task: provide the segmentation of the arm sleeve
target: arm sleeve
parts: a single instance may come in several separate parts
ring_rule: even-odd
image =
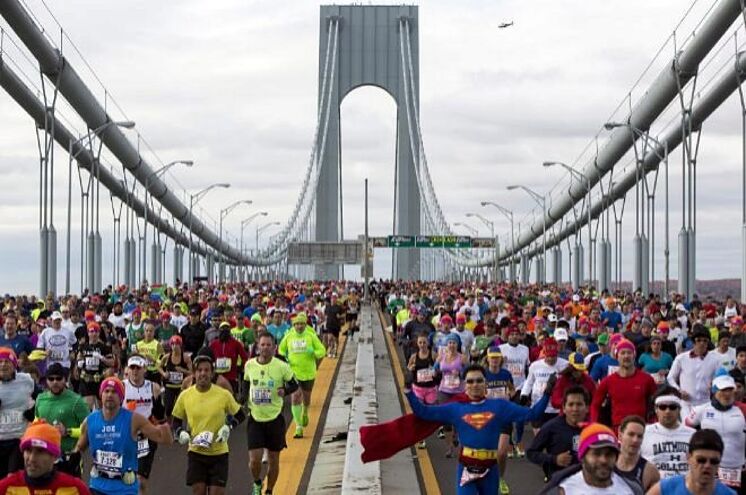
[[[419,400],[411,390],[406,395],[413,412],[416,416],[423,419],[445,423],[451,423],[453,418],[457,412],[455,408],[460,404],[456,403],[450,403],[442,405],[432,406],[425,405],[419,401]]]
[[[531,462],[538,465],[549,464],[554,464],[554,455],[553,455],[543,451],[550,445],[550,433],[546,427],[541,428],[529,447],[526,451],[526,456],[529,460]]]
[[[592,400],[591,405],[590,417],[592,422],[597,422],[600,414],[600,410],[603,403],[606,398],[608,389],[608,379],[603,379],[599,385],[594,395]]]
[[[531,393],[535,379],[534,374],[532,371],[531,367],[529,367],[528,375],[526,381],[525,381],[521,390],[521,396],[531,396]]]

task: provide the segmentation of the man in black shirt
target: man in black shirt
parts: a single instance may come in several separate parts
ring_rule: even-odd
[[[336,295],[332,294],[325,308],[325,327],[323,333],[324,344],[327,349],[327,357],[333,358],[336,357],[337,347],[337,341],[341,330],[344,311],[344,307],[339,303]]]
[[[196,354],[203,345],[207,328],[206,324],[200,320],[200,315],[201,311],[199,306],[192,306],[189,311],[190,321],[182,328],[180,332],[183,342],[183,349],[185,353],[192,354]]]

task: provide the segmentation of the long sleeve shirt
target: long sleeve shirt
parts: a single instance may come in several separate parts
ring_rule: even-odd
[[[530,462],[542,466],[546,476],[551,477],[555,472],[565,468],[556,464],[557,455],[569,451],[572,455],[572,464],[578,464],[577,450],[579,443],[579,436],[582,428],[578,426],[572,426],[568,424],[564,416],[559,416],[552,419],[543,425],[527,450],[526,455]]]
[[[643,371],[636,369],[631,376],[623,377],[618,373],[612,374],[602,380],[593,397],[591,407],[591,422],[597,422],[601,411],[601,407],[608,396],[610,400],[612,425],[616,430],[624,418],[630,415],[636,415],[647,418],[648,405],[655,392],[657,387],[652,377]]]
[[[670,385],[691,395],[690,402],[692,406],[696,406],[709,402],[711,385],[716,372],[721,365],[721,361],[717,355],[712,352],[708,352],[703,356],[695,356],[692,351],[679,354],[674,361],[668,374],[667,380]]]
[[[558,376],[568,365],[569,362],[559,357],[554,365],[548,365],[544,359],[536,361],[530,365],[527,379],[524,383],[521,392],[521,396],[530,396],[532,404],[536,404],[543,396],[546,385],[551,375],[556,373]],[[560,411],[550,405],[546,409],[546,413],[556,413]]]

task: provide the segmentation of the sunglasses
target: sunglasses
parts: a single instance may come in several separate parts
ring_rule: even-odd
[[[485,379],[483,378],[469,378],[471,379],[467,379],[464,381],[468,384],[481,384],[485,382]]]
[[[49,376],[45,378],[50,382],[60,381],[60,382],[65,380],[65,378],[61,376]]]
[[[680,409],[680,406],[676,404],[660,404],[656,406],[657,408],[663,411],[670,410],[674,411]]]
[[[696,455],[695,460],[697,464],[702,465],[708,464],[712,466],[717,466],[721,463],[721,459],[716,457],[709,458],[711,457],[701,457],[697,456]]]

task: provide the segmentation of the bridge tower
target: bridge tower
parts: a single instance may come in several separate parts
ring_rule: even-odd
[[[402,17],[408,20],[412,60],[411,78],[414,82],[414,94],[409,97],[410,112],[419,112],[418,6],[349,6],[328,5],[320,7],[319,81],[319,112],[321,112],[322,88],[328,42],[333,51],[334,41],[329,34],[332,19],[338,22],[338,37],[336,45],[336,68],[333,77],[325,150],[319,161],[321,169],[316,198],[315,241],[340,241],[342,220],[340,204],[341,180],[340,129],[340,106],[345,96],[356,88],[366,85],[374,85],[386,91],[395,101],[397,106],[396,183],[395,197],[396,219],[395,234],[410,235],[420,234],[420,197],[412,151],[419,149],[419,144],[411,144],[407,121],[407,112],[399,28]],[[395,278],[416,279],[420,276],[419,254],[415,248],[400,248],[395,250]],[[322,279],[334,279],[339,277],[339,267],[335,265],[316,266],[316,277]],[[323,136],[320,131],[316,145],[320,149]]]

